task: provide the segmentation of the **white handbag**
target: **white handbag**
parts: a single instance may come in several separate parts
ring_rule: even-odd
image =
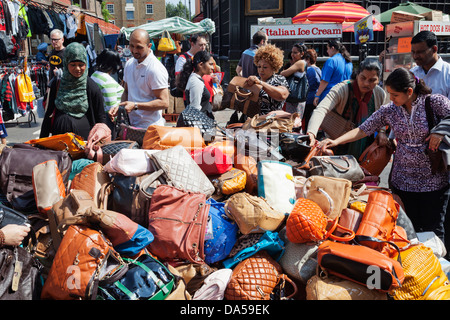
[[[104,166],[104,170],[109,173],[118,173],[122,174],[126,176],[140,176],[154,171],[150,161],[150,155],[154,153],[161,151],[159,150],[133,149],[127,149],[123,148]]]
[[[268,160],[263,160],[258,162],[257,166],[258,174],[258,196],[265,198],[268,204],[277,211],[287,214],[291,213],[296,200],[296,195],[295,182],[293,176],[293,170],[291,165],[283,162]]]

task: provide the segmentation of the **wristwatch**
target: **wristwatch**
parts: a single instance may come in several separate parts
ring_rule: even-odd
[[[137,102],[134,102],[134,110],[138,110],[138,106]]]

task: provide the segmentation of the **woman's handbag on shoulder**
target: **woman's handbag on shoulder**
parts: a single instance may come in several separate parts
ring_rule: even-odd
[[[329,111],[324,118],[320,127],[331,139],[335,139],[356,127],[353,122],[344,118],[334,110]]]
[[[287,82],[288,80],[290,94],[286,100],[287,102],[294,103],[305,102],[307,98],[307,94],[309,87],[309,85],[306,73],[306,69],[301,77],[295,76],[295,74],[294,74],[287,78]]]

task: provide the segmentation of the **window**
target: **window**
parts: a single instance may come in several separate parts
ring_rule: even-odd
[[[155,13],[153,11],[153,4],[146,4],[146,14],[151,14]]]
[[[134,11],[126,11],[126,19],[129,20],[134,20]]]
[[[106,4],[106,8],[110,14],[114,14],[114,4]]]
[[[133,4],[133,0],[126,0],[126,3]]]

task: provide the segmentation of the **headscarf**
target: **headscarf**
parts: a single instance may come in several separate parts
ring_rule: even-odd
[[[81,77],[77,78],[75,77],[69,72],[68,67],[69,63],[76,61],[84,62],[87,66],[87,55],[86,50],[82,44],[76,42],[72,42],[66,47],[63,60],[63,73],[55,101],[55,105],[57,109],[76,118],[81,118],[86,112],[88,108],[87,87],[86,89],[88,75],[87,68]]]

